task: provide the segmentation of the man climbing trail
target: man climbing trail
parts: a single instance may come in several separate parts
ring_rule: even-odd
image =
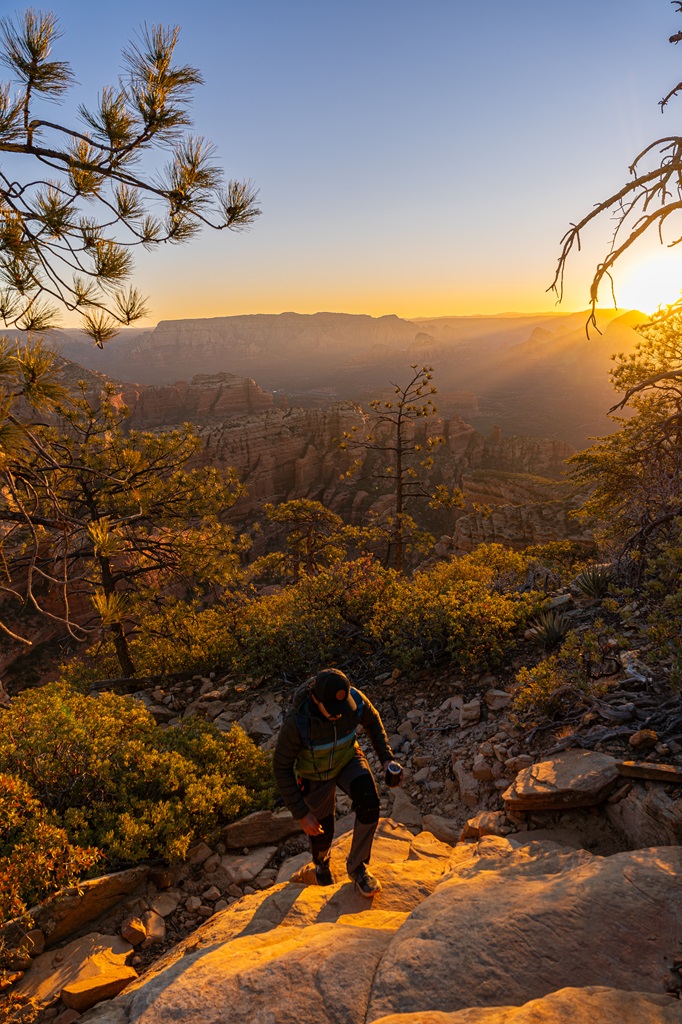
[[[379,714],[364,694],[351,686],[347,676],[338,669],[324,669],[296,693],[292,709],[284,720],[274,753],[274,773],[283,801],[309,837],[317,882],[320,886],[334,883],[329,861],[334,829],[335,797],[337,785],[352,800],[355,822],[351,846],[346,866],[349,876],[363,895],[370,898],[381,891],[381,883],[367,870],[380,812],[380,801],[376,784],[367,760],[356,740],[357,727],[361,723],[386,771],[391,764],[396,785],[401,781],[402,769],[396,764]]]

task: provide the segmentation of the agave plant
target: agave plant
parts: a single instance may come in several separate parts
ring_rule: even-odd
[[[576,588],[584,595],[591,598],[604,598],[608,592],[609,587],[613,579],[613,571],[611,566],[607,564],[596,564],[585,568],[573,581]]]
[[[564,640],[570,629],[570,622],[567,616],[561,611],[557,609],[547,609],[538,614],[531,622],[528,634],[542,643],[547,651],[555,648]]]

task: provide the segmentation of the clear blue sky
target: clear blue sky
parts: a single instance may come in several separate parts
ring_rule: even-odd
[[[138,282],[151,299],[154,319],[256,312],[341,310],[405,316],[548,309],[553,301],[546,293],[564,229],[623,181],[631,158],[653,137],[680,131],[682,98],[661,115],[657,102],[682,76],[682,49],[666,42],[682,21],[668,0],[516,0],[466,0],[252,0],[248,3],[162,0],[121,0],[113,5],[60,0],[52,5],[65,31],[59,49],[72,64],[79,83],[71,102],[86,101],[118,74],[121,48],[143,21],[180,24],[179,59],[198,65],[206,78],[194,104],[196,130],[214,139],[228,176],[252,178],[260,189],[263,215],[248,235],[205,234],[192,245],[138,258]],[[599,250],[589,245],[569,277],[564,309],[585,308],[589,273]],[[631,270],[626,269],[622,305],[635,304]]]

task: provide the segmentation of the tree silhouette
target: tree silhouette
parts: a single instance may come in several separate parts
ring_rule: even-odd
[[[392,515],[390,525],[395,566],[399,573],[403,573],[406,538],[417,526],[406,512],[406,502],[413,498],[429,498],[435,508],[462,503],[462,497],[459,491],[452,493],[442,484],[433,492],[428,490],[420,472],[433,467],[433,451],[445,441],[441,435],[428,435],[418,441],[415,435],[415,421],[438,414],[433,399],[438,390],[431,383],[433,376],[432,367],[412,364],[412,378],[403,386],[393,383],[394,399],[375,399],[369,404],[373,412],[369,430],[362,435],[355,426],[352,432],[345,432],[341,444],[342,450],[372,452],[379,454],[379,465],[373,473],[374,478],[389,481],[393,491]],[[345,475],[349,478],[362,466],[362,459],[357,459]]]
[[[595,312],[601,286],[608,281],[616,305],[613,276],[613,268],[625,252],[647,233],[656,232],[663,243],[663,230],[671,226],[670,247],[682,242],[679,228],[672,227],[672,218],[682,210],[682,135],[667,135],[653,141],[636,156],[629,168],[630,178],[623,186],[596,205],[566,232],[561,242],[561,250],[555,275],[550,288],[555,291],[560,301],[563,295],[564,279],[569,258],[574,249],[581,249],[581,235],[594,222],[606,216],[614,220],[615,225],[609,249],[597,266],[590,287],[591,314],[587,325],[597,328]],[[653,319],[657,321],[665,319],[682,310],[682,297],[674,303],[661,309]],[[662,111],[672,99],[682,93],[682,82],[678,82],[660,101]],[[673,44],[682,41],[682,32],[677,32],[669,40]],[[682,14],[682,0],[672,0],[678,12]]]
[[[100,347],[117,333],[118,326],[131,324],[147,314],[144,297],[129,282],[133,269],[133,249],[188,242],[202,226],[236,230],[248,227],[259,214],[256,192],[250,182],[231,180],[224,185],[211,142],[189,133],[191,91],[203,80],[197,68],[173,62],[179,29],[148,25],[123,52],[123,71],[117,83],[103,87],[94,107],[80,106],[78,127],[46,119],[33,112],[36,100],[59,101],[75,80],[70,64],[53,58],[53,47],[61,35],[55,15],[29,9],[15,19],[0,19],[0,58],[18,89],[13,96],[11,83],[0,84],[0,152],[12,155],[11,170],[0,168],[0,317],[5,325],[38,332],[54,325],[60,308],[79,313],[84,329]],[[171,156],[164,169],[153,173],[142,156],[167,149]],[[20,157],[29,157],[32,167],[16,181],[12,175]]]

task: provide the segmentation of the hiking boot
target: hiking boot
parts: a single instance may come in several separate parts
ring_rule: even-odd
[[[366,866],[364,864],[350,875],[357,889],[364,897],[371,898],[380,893],[382,888],[381,884],[377,878],[373,876]]]
[[[330,867],[329,860],[315,864],[315,873],[317,884],[321,886],[326,886],[334,884],[334,879]]]

